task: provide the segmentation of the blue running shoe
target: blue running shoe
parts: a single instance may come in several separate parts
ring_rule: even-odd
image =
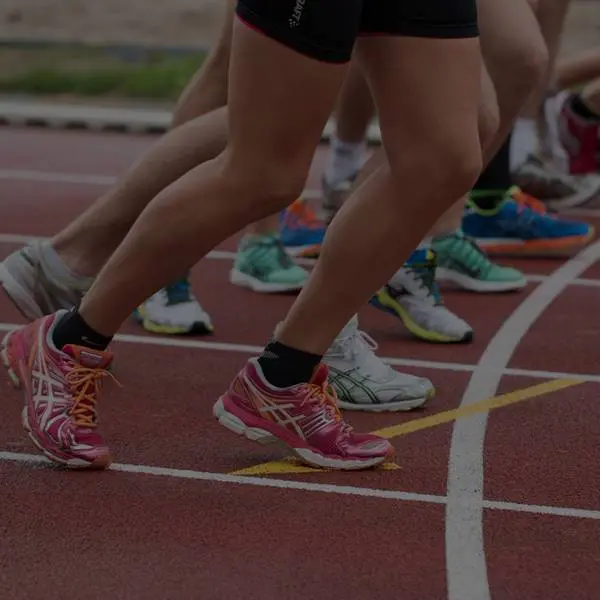
[[[282,213],[280,227],[280,238],[283,245],[291,256],[310,258],[318,258],[326,229],[323,223],[319,221],[311,207],[302,199],[298,199]]]
[[[470,200],[462,220],[462,230],[468,236],[475,239],[478,245],[489,255],[518,256],[560,256],[571,255],[589,244],[595,234],[594,227],[584,222],[565,219],[549,214],[542,202],[524,193],[518,188],[514,187],[509,190],[504,201],[494,210],[481,210]]]

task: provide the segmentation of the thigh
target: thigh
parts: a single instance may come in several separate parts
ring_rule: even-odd
[[[373,0],[364,7],[360,38],[357,45],[357,52],[371,86],[379,114],[384,142],[390,160],[407,161],[406,145],[415,141],[446,148],[460,139],[472,150],[472,143],[479,144],[478,129],[478,117],[481,93],[481,51],[479,47],[476,0]]]
[[[323,128],[334,106],[353,48],[359,25],[362,0],[241,0],[237,7],[237,17],[234,28],[229,88],[230,128],[230,153],[258,165],[267,157],[279,164],[285,162],[288,169],[308,168]]]

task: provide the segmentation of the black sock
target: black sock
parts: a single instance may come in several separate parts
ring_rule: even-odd
[[[108,337],[101,334],[92,329],[84,320],[76,309],[73,309],[65,314],[56,325],[53,332],[53,342],[58,349],[62,349],[66,345],[72,345],[81,346],[102,351],[106,349],[112,340],[112,337]]]
[[[261,355],[258,360],[266,380],[272,385],[281,388],[290,387],[297,384],[310,381],[314,370],[321,360],[322,356],[295,349],[275,341],[268,344]]]
[[[572,98],[571,96],[570,107],[574,114],[585,120],[594,121],[600,121],[600,116],[590,109],[585,103],[580,94],[573,94]]]
[[[473,189],[471,200],[482,210],[495,210],[503,200],[506,192],[512,185],[512,181],[510,171],[510,151],[511,135],[510,134],[502,146],[495,155],[481,174]]]

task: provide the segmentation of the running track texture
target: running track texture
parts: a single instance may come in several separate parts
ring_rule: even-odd
[[[348,419],[361,430],[382,431],[397,447],[397,464],[372,472],[334,473],[302,468],[279,452],[239,439],[218,426],[211,416],[212,404],[247,357],[258,351],[293,300],[288,296],[258,296],[230,285],[227,277],[236,240],[230,240],[193,270],[195,292],[216,322],[214,337],[177,339],[147,336],[132,323],[125,324],[118,342],[115,374],[125,387],[107,385],[101,406],[103,429],[118,462],[106,473],[79,473],[56,470],[35,454],[19,423],[21,397],[3,379],[0,383],[3,417],[0,421],[0,597],[15,600],[81,598],[88,600],[216,600],[377,599],[386,600],[594,600],[600,595],[600,462],[597,458],[600,378],[597,368],[598,307],[600,296],[600,242],[570,260],[512,260],[531,277],[522,293],[488,296],[446,290],[446,304],[471,322],[476,334],[472,345],[439,347],[412,340],[394,320],[367,307],[360,314],[362,328],[379,342],[379,354],[398,369],[432,378],[439,392],[425,410],[404,415],[348,414]],[[33,237],[49,236],[83,210],[154,141],[151,136],[0,128],[0,258]],[[0,300],[0,331],[24,321],[3,296]],[[317,189],[325,151],[320,150],[307,185],[310,195]],[[587,217],[600,226],[600,215],[589,209]]]

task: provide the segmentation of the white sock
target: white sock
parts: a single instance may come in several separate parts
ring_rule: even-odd
[[[330,185],[335,186],[350,179],[354,178],[364,165],[366,154],[366,142],[362,141],[358,143],[344,142],[333,136],[331,143],[331,148],[329,162],[325,171],[325,178]]]
[[[515,172],[527,159],[529,155],[537,152],[539,145],[537,127],[535,120],[531,119],[518,119],[514,124],[510,146],[510,166],[511,172]]]

